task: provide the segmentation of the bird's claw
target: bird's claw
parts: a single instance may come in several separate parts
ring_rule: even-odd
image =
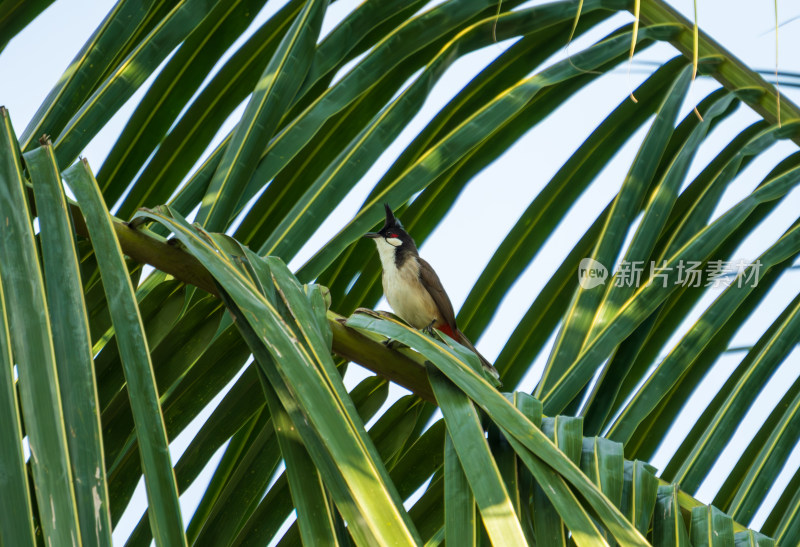
[[[397,349],[401,344],[400,342],[394,339],[388,338],[382,342],[384,346],[385,346],[389,349]]]

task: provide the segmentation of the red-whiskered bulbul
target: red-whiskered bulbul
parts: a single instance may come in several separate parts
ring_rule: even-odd
[[[378,232],[368,232],[364,237],[373,238],[377,246],[383,270],[382,283],[385,295],[391,307],[398,316],[414,328],[426,330],[434,328],[446,334],[472,351],[478,356],[484,368],[495,377],[499,379],[498,371],[477,351],[473,345],[457,327],[453,308],[439,278],[429,263],[420,257],[414,241],[394,216],[389,206],[385,203],[386,219],[383,228]]]

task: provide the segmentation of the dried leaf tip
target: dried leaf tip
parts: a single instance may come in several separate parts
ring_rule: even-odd
[[[38,142],[39,142],[41,146],[51,146],[52,144],[51,140],[49,135],[45,133],[40,137]]]

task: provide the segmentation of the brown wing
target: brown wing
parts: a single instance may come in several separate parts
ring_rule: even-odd
[[[446,293],[440,280],[430,264],[421,258],[418,258],[420,280],[425,289],[429,292],[442,315],[444,320],[454,331],[457,330],[454,311],[451,301]]]
[[[477,355],[483,366],[487,370],[494,376],[494,378],[499,380],[499,373],[495,368],[486,358],[482,356],[474,346],[456,326],[455,316],[453,308],[449,298],[444,289],[442,284],[434,270],[425,260],[418,258],[420,268],[419,272],[420,280],[423,285],[433,298],[445,321],[452,329],[456,335],[452,337],[471,350]]]

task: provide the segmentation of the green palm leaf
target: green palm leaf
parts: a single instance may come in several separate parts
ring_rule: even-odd
[[[793,201],[800,171],[799,107],[778,90],[699,29],[695,52],[693,24],[661,0],[565,0],[535,5],[487,0],[335,2],[292,0],[276,5],[259,0],[120,0],[83,44],[17,139],[4,109],[0,164],[0,286],[0,421],[1,543],[184,544],[575,544],[792,545],[800,542],[800,474],[794,466],[800,381],[790,363],[796,354],[798,297],[794,282],[800,239]],[[379,263],[363,233],[373,228],[386,201],[429,255],[487,179],[518,212],[499,219],[476,215],[458,231],[461,279],[471,286],[458,314],[459,327],[496,359],[507,394],[487,383],[473,354],[456,344],[427,336],[385,316],[353,312],[376,304],[382,294]],[[16,33],[36,31],[47,0],[0,6],[0,56]],[[109,148],[95,182],[82,161],[65,171],[79,203],[66,199],[59,174],[101,133]],[[582,289],[577,269],[591,256],[609,270],[603,288]],[[747,251],[760,262],[716,280],[708,272]],[[695,286],[681,282],[688,262],[707,272]],[[627,265],[645,263],[639,283],[624,283]],[[9,86],[28,88],[30,77],[20,68]],[[579,106],[588,96],[595,124],[586,124]],[[617,78],[634,42],[628,80]],[[501,170],[523,148],[527,162]],[[146,502],[134,494],[144,478]],[[698,82],[687,66],[697,56]],[[451,86],[467,70],[472,81]]]

